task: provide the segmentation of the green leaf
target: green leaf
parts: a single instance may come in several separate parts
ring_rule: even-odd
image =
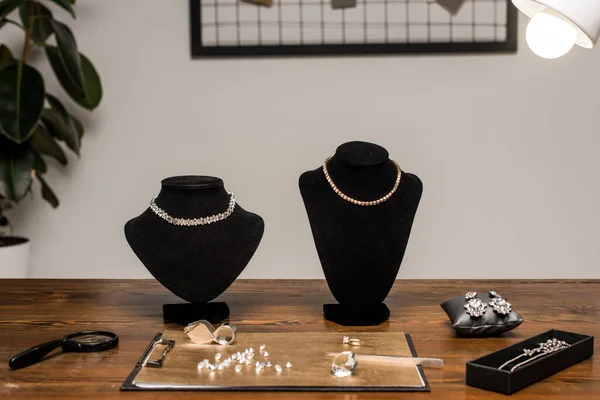
[[[20,17],[23,24],[26,28],[30,28],[30,17],[33,17],[32,21],[31,32],[32,38],[34,42],[42,44],[45,43],[48,38],[53,32],[53,28],[51,22],[53,18],[52,12],[46,7],[40,3],[35,1],[26,1],[20,6],[19,11]]]
[[[4,18],[20,5],[24,0],[0,0],[0,19]]]
[[[80,90],[69,80],[68,74],[63,66],[60,58],[59,51],[55,46],[46,46],[46,53],[55,74],[61,85],[73,100],[81,106],[89,110],[96,109],[102,98],[102,88],[99,76],[93,65],[85,55],[80,54],[82,68],[84,80],[85,93],[82,94]]]
[[[66,165],[67,163],[67,159],[62,149],[42,124],[38,124],[30,140],[30,144],[33,150],[38,153],[53,157],[58,160],[61,164]]]
[[[15,62],[14,57],[10,49],[5,45],[1,45],[0,48],[0,70],[1,70],[5,67]]]
[[[67,11],[71,14],[73,18],[77,18],[72,7],[72,4],[74,4],[74,1],[70,0],[52,0],[53,2]]]
[[[55,35],[58,47],[58,54],[62,65],[69,79],[79,93],[85,97],[85,90],[83,80],[83,75],[80,56],[77,47],[75,38],[68,26],[55,20],[51,20],[51,24]]]
[[[40,181],[42,188],[42,197],[51,204],[53,208],[55,208],[59,206],[59,201],[58,199],[50,187],[40,174],[36,174],[37,179]]]
[[[80,141],[83,136],[85,131],[83,124],[81,122],[71,115],[71,117],[75,126],[75,128],[78,134]]]
[[[35,154],[28,148],[20,148],[16,151],[0,153],[0,196],[14,202],[21,200],[30,190],[32,182],[32,174],[35,162]]]
[[[59,121],[60,128],[62,132],[62,138],[69,148],[79,155],[79,151],[81,146],[78,129],[73,119],[61,102],[52,95],[48,94],[47,98],[52,108],[51,111],[55,117],[52,121]]]
[[[21,64],[12,64],[0,70],[0,132],[16,143],[21,143],[27,139],[32,133],[41,115],[43,108],[45,91],[43,79],[37,70],[27,65]]]
[[[47,108],[42,112],[41,119],[50,134],[54,137],[62,141],[65,141],[64,129],[59,118],[55,114],[51,109]]]
[[[35,158],[34,169],[38,174],[42,174],[47,172],[47,165],[41,154],[37,153],[35,153]]]

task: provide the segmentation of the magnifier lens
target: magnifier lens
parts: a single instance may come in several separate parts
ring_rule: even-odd
[[[216,341],[220,344],[223,345],[227,345],[232,343],[235,337],[235,332],[233,327],[228,325],[222,325],[214,332]]]
[[[71,339],[72,340],[78,342],[79,344],[86,345],[96,345],[108,342],[114,338],[105,335],[97,334],[86,334],[84,335],[78,336]]]

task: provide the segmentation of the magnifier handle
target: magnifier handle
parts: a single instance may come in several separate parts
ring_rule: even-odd
[[[63,344],[63,339],[57,339],[36,346],[24,351],[12,358],[9,362],[9,367],[14,370],[24,368],[36,363],[48,354],[59,347]]]

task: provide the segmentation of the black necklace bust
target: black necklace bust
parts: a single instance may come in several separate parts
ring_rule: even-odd
[[[226,290],[244,269],[254,254],[261,240],[264,230],[264,223],[261,217],[244,209],[236,203],[232,213],[224,219],[197,226],[180,226],[170,223],[149,208],[139,216],[129,221],[125,226],[125,236],[132,249],[148,270],[160,283],[176,295],[194,305],[185,310],[196,310],[195,315],[183,318],[209,319],[216,322],[224,318],[222,306],[218,317],[207,315],[197,315],[199,310],[207,311],[211,308],[199,307],[214,299]],[[197,219],[224,213],[230,204],[231,196],[225,189],[222,179],[205,176],[178,176],[162,180],[161,190],[155,201],[156,206],[172,217],[187,219]]]
[[[351,142],[339,146],[335,154],[327,163],[327,169],[331,179],[342,194],[336,193],[327,180],[322,166],[301,175],[299,185],[307,212],[317,251],[329,287],[338,304],[324,305],[325,318],[343,325],[376,325],[388,320],[390,312],[383,302],[395,282],[406,248],[422,191],[422,181],[415,175],[401,171],[399,187],[384,201],[376,205],[366,206],[354,204],[342,196],[363,201],[369,201],[384,198],[392,191],[398,175],[398,165],[390,159],[387,150],[375,144],[360,142]]]

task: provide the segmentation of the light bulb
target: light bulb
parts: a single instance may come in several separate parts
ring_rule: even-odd
[[[526,40],[531,50],[538,56],[548,59],[554,59],[565,55],[571,50],[575,43],[577,35],[576,28],[566,21],[560,18],[546,12],[540,12],[533,17],[528,25],[526,33]]]

